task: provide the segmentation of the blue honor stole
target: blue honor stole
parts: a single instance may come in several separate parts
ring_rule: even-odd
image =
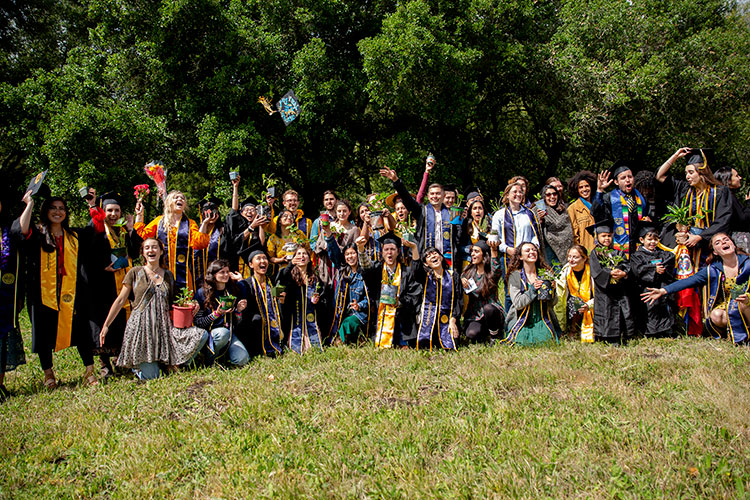
[[[448,260],[452,259],[453,253],[452,238],[454,225],[451,224],[450,211],[443,205],[440,210],[441,214],[441,225],[442,249],[444,258]],[[424,207],[425,219],[425,244],[423,248],[437,247],[435,235],[435,228],[436,220],[434,208],[430,205]]]
[[[282,353],[282,348],[280,344],[282,335],[280,328],[280,317],[277,300],[271,293],[271,287],[267,278],[262,285],[253,274],[251,281],[255,299],[263,322],[262,340],[261,344],[265,355],[271,354]]]
[[[709,265],[704,268],[708,278],[707,284],[704,289],[703,296],[705,307],[706,327],[713,337],[718,339],[726,335],[736,344],[747,341],[750,328],[744,318],[735,299],[724,297],[728,302],[727,311],[728,323],[726,332],[717,329],[708,317],[711,310],[718,306],[717,299],[719,295],[719,290],[724,290],[725,278],[724,272],[713,265]],[[750,282],[750,259],[746,256],[738,256],[739,261],[739,272],[735,282],[744,286],[744,293],[748,293]]]
[[[454,275],[452,270],[443,269],[441,279],[436,279],[433,272],[429,271],[424,286],[422,308],[417,340],[417,350],[420,342],[429,341],[429,348],[432,349],[432,334],[437,324],[441,348],[456,350],[454,340],[449,330],[449,323],[453,311],[454,295]]]
[[[516,249],[517,244],[515,240],[515,227],[512,212],[509,206],[504,207],[504,214],[500,221],[500,232],[503,236],[503,240],[506,245]],[[527,207],[522,205],[519,212],[524,213],[528,216],[531,222],[532,229],[538,241],[541,243],[542,239],[539,224],[534,212]],[[502,267],[502,274],[505,275],[507,271],[508,258],[507,253],[503,252],[501,261]],[[504,286],[507,294],[507,281]]]
[[[307,223],[307,219],[303,214],[296,222],[297,228],[301,231],[307,236],[309,235],[309,229]]]
[[[190,282],[189,275],[193,274],[190,264],[192,253],[189,245],[190,241],[190,226],[189,219],[183,214],[178,227],[174,253],[170,248],[169,241],[169,232],[165,226],[165,220],[163,216],[158,225],[157,237],[163,243],[166,254],[166,259],[175,279],[175,286],[177,289],[189,286]]]
[[[322,348],[317,320],[316,305],[312,303],[312,298],[314,294],[315,286],[302,285],[299,289],[300,296],[296,302],[295,310],[291,319],[290,329],[289,346],[294,352],[302,355],[306,337],[310,344],[322,351]]]
[[[518,319],[508,333],[507,337],[500,342],[514,344],[519,333],[528,319],[531,312],[532,307],[538,304],[541,310],[541,317],[542,321],[550,333],[552,339],[557,342],[558,340],[555,328],[551,319],[548,305],[537,299],[535,299],[519,313]],[[520,269],[522,290],[525,293],[529,288],[528,280],[523,268]]]
[[[625,195],[619,189],[615,189],[609,194],[610,198],[612,216],[614,220],[614,233],[613,238],[614,242],[613,247],[624,252],[629,259],[629,253],[630,235],[633,225],[638,223],[643,218],[643,208],[645,204],[643,197],[635,188],[632,193],[636,201],[636,214],[631,214],[628,208],[627,203],[623,203]]]
[[[338,331],[345,316],[349,303],[356,299],[350,296],[349,290],[349,286],[355,274],[351,269],[348,269],[343,279],[336,280],[334,284],[335,288],[335,297],[334,316],[329,335],[329,340],[332,340]],[[367,318],[365,324],[366,334],[369,338],[370,305],[369,296],[366,285],[363,289],[368,301],[368,309],[366,313]]]

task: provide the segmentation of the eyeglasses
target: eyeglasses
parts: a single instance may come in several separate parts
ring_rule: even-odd
[[[557,197],[558,195],[559,194],[555,192],[551,192],[549,193],[545,193],[545,197]]]

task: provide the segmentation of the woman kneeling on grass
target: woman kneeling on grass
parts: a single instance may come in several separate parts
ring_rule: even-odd
[[[507,337],[502,341],[511,344],[529,345],[558,340],[560,331],[557,319],[553,311],[553,307],[557,298],[552,284],[544,284],[543,279],[539,277],[539,271],[543,269],[550,270],[539,254],[538,246],[529,242],[520,244],[515,250],[508,268],[507,280],[511,303],[507,321],[509,328]],[[540,291],[545,285],[545,299],[540,298]]]
[[[164,247],[160,240],[148,237],[142,244],[141,253],[147,265],[132,268],[125,276],[122,290],[112,306],[102,328],[100,335],[103,344],[110,324],[117,315],[132,291],[134,295],[133,308],[125,329],[121,352],[117,362],[117,366],[135,368],[139,377],[143,379],[153,379],[159,377],[159,362],[172,368],[190,362],[208,340],[208,331],[195,327],[179,329],[172,326],[169,313],[174,296],[174,275],[164,267]],[[193,312],[197,312],[197,302]]]
[[[713,235],[710,242],[713,253],[707,260],[708,264],[693,275],[682,280],[678,280],[662,288],[646,288],[646,292],[641,294],[642,299],[649,304],[667,294],[693,287],[704,287],[703,294],[704,313],[706,316],[705,327],[716,339],[727,334],[735,344],[748,344],[748,324],[750,324],[750,301],[747,293],[750,282],[750,257],[737,253],[735,245],[728,235],[720,232]]]

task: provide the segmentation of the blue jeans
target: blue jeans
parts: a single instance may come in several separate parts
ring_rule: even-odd
[[[160,374],[160,367],[158,362],[148,362],[146,363],[141,363],[138,367],[136,374],[140,379],[145,380],[150,380],[158,378]]]
[[[239,339],[231,334],[230,330],[224,327],[219,327],[211,330],[211,335],[213,339],[214,349],[214,355],[212,361],[220,356],[225,347],[229,363],[236,366],[243,366],[249,362],[249,354],[245,347]]]

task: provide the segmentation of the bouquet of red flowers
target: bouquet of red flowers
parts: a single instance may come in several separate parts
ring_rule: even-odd
[[[166,173],[162,162],[153,160],[145,165],[144,169],[147,175],[153,179],[158,189],[159,193],[162,197],[166,196]]]
[[[134,196],[136,197],[137,201],[138,202],[142,202],[143,198],[150,193],[150,190],[147,184],[142,184],[134,186]]]

